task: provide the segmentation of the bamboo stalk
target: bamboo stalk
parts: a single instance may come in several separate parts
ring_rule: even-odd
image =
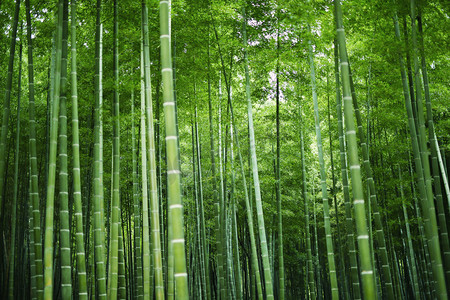
[[[361,269],[360,273],[362,284],[363,292],[365,299],[375,299],[376,293],[375,280],[371,260],[369,238],[366,225],[365,204],[362,184],[355,127],[353,116],[353,107],[350,86],[349,67],[346,55],[347,52],[346,47],[345,32],[343,27],[341,6],[340,5],[340,0],[335,0],[334,4],[336,12],[337,36],[339,46],[340,66],[342,79],[344,102],[344,107],[345,127],[347,142],[347,150],[349,161],[354,201],[354,213],[356,224],[357,236]]]
[[[103,100],[102,81],[102,49],[103,29],[101,21],[101,0],[97,0],[96,15],[95,53],[95,78],[94,76],[95,92],[94,121],[94,145],[93,152],[94,156],[93,177],[93,232],[94,248],[95,274],[93,282],[96,287],[93,294],[95,295],[95,290],[98,290],[98,295],[99,299],[106,299],[107,295],[106,282],[106,268],[104,230],[105,226],[104,221],[103,173],[103,145],[102,122],[102,104]]]
[[[53,255],[54,247],[53,243],[54,219],[54,201],[56,169],[57,140],[58,130],[59,105],[60,91],[62,45],[63,9],[63,4],[64,0],[59,0],[58,7],[56,50],[55,84],[54,91],[54,100],[52,104],[51,111],[50,139],[48,171],[48,175],[46,207],[45,223],[44,246],[44,299],[49,300],[53,298]]]
[[[253,122],[252,104],[250,94],[250,80],[248,68],[247,47],[246,20],[245,10],[244,9],[243,36],[245,69],[246,87],[247,109],[248,121],[249,127],[250,143],[251,161],[255,196],[256,208],[258,217],[257,218],[261,248],[261,252],[264,274],[266,299],[273,299],[273,294],[272,277],[269,262],[266,233],[264,222],[264,217],[262,203],[257,159],[256,152],[255,138]]]
[[[82,208],[81,185],[80,158],[79,133],[78,110],[77,74],[76,55],[76,4],[75,0],[71,0],[71,83],[72,91],[71,95],[72,105],[72,142],[73,164],[73,192],[76,223],[76,246],[78,289],[78,297],[82,300],[88,300],[86,268],[86,261],[83,231],[83,213]]]
[[[172,235],[170,240],[169,255],[172,252],[174,263],[174,269],[173,274],[175,282],[175,295],[176,299],[188,299],[188,291],[185,252],[185,246],[183,222],[183,206],[181,194],[181,174],[179,160],[179,151],[177,126],[176,105],[174,101],[173,84],[173,75],[171,51],[170,26],[170,0],[160,0],[160,28],[161,50],[161,63],[163,88],[164,110],[166,129],[167,165],[168,189],[169,225],[172,231]]]

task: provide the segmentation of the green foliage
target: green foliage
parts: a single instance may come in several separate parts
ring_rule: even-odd
[[[206,236],[211,267],[215,271],[217,259],[213,178],[218,175],[218,109],[222,111],[222,146],[226,148],[225,179],[225,199],[231,196],[230,119],[226,82],[231,88],[235,126],[237,130],[256,230],[256,212],[250,158],[243,46],[242,7],[246,9],[248,54],[255,137],[266,233],[277,239],[275,172],[276,126],[275,82],[277,59],[277,32],[279,36],[280,124],[280,178],[283,225],[284,258],[287,298],[294,298],[303,293],[306,256],[304,205],[301,170],[299,108],[301,103],[308,189],[310,193],[310,222],[312,227],[312,202],[316,201],[320,265],[323,275],[327,270],[323,210],[320,198],[319,168],[309,73],[308,40],[312,40],[315,60],[318,101],[323,143],[323,152],[330,204],[331,228],[334,237],[337,233],[337,219],[345,226],[344,200],[340,169],[338,132],[335,102],[333,44],[335,30],[332,1],[312,1],[272,0],[238,1],[174,0],[171,5],[171,48],[175,76],[174,91],[176,97],[182,189],[184,208],[188,274],[195,242],[187,238],[195,236],[195,208],[191,126],[194,116],[194,107],[198,107],[198,117]],[[362,119],[362,127],[368,138],[369,155],[388,246],[392,242],[391,257],[394,249],[400,261],[405,263],[408,253],[403,247],[400,227],[405,234],[397,170],[397,164],[401,167],[405,202],[408,211],[412,242],[416,251],[422,247],[420,235],[421,215],[416,214],[413,189],[417,189],[416,174],[409,174],[410,161],[414,164],[397,53],[412,55],[411,28],[409,1],[356,1],[342,2],[349,58]],[[92,1],[77,0],[77,71],[81,189],[86,256],[92,255],[94,248],[92,230],[94,152],[95,56],[96,8]],[[140,76],[141,6],[140,1],[120,0],[119,5],[119,30],[120,154],[120,203],[123,222],[134,228],[131,123],[139,124],[139,114],[131,115],[131,89],[139,103]],[[42,229],[44,224],[50,136],[50,67],[57,17],[57,1],[30,0],[33,44],[37,164]],[[430,88],[433,118],[437,139],[448,165],[450,158],[450,59],[448,43],[450,32],[449,5],[443,0],[420,1],[419,11],[422,17],[424,45]],[[167,156],[164,135],[166,127],[162,91],[159,1],[148,1],[149,48],[157,169],[161,170],[159,198],[162,202],[161,219],[167,222]],[[113,103],[115,88],[113,46],[114,0],[103,0],[102,4],[103,42],[103,184],[105,215],[111,200],[113,129]],[[6,87],[14,1],[0,1],[0,110],[5,110],[4,91]],[[27,214],[29,154],[28,103],[23,101],[21,118],[19,194],[17,216],[22,220]],[[250,246],[242,176],[234,149],[235,187],[233,196],[237,204],[237,223],[241,261],[250,261]],[[11,111],[7,135],[5,187],[13,186],[13,151],[17,104],[18,54],[16,50],[11,95]],[[5,188],[1,208],[2,252],[6,258],[10,245],[13,188]],[[27,49],[25,22],[25,5],[21,5],[17,44],[23,44],[22,99],[28,99]],[[210,154],[208,104],[208,73],[210,78],[217,174],[213,174]],[[72,142],[71,101],[67,98],[67,139]],[[394,37],[393,12],[398,14],[401,31],[401,42]],[[73,150],[68,144],[69,194],[72,184]],[[347,265],[345,230],[341,230],[341,252],[336,253],[337,261],[342,254]],[[20,249],[25,242],[25,228],[19,223],[16,246]],[[0,275],[0,295],[6,290],[7,275]],[[161,241],[167,252],[167,227],[162,227]],[[140,153],[137,149],[138,173],[142,173]],[[403,19],[406,23],[409,40],[405,43]],[[331,171],[336,177],[336,189],[332,190]],[[69,195],[69,212],[73,215],[74,203]],[[136,146],[140,145],[139,131],[136,127]],[[331,169],[330,151],[333,151],[334,170]],[[335,195],[337,200],[337,212],[331,202]],[[0,265],[5,271],[9,267],[5,260]],[[444,195],[444,207],[448,218],[447,200]],[[367,192],[363,170],[363,193]],[[167,281],[167,270],[163,265],[163,276]],[[58,229],[60,224],[55,217],[54,228]],[[219,80],[223,97],[219,100]],[[124,243],[129,240],[125,228]],[[67,81],[67,92],[73,85]],[[60,191],[56,183],[55,196]],[[323,282],[326,291],[330,283]],[[211,285],[217,284],[212,275]],[[332,121],[328,126],[328,112]],[[55,211],[60,207],[55,200]],[[60,259],[55,247],[56,260]]]

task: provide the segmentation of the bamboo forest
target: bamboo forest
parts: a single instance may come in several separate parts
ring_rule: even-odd
[[[448,171],[450,160],[450,1],[446,0],[97,0],[0,0],[0,102],[1,122],[0,145],[0,299],[99,299],[194,300],[287,299],[448,299],[450,288],[450,193]]]

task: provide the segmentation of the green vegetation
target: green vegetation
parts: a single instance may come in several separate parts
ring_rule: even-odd
[[[443,0],[254,1],[86,0],[0,1],[0,88],[1,92],[0,171],[0,299],[268,299],[447,299],[450,285],[449,195],[448,164],[450,160],[450,9]]]

